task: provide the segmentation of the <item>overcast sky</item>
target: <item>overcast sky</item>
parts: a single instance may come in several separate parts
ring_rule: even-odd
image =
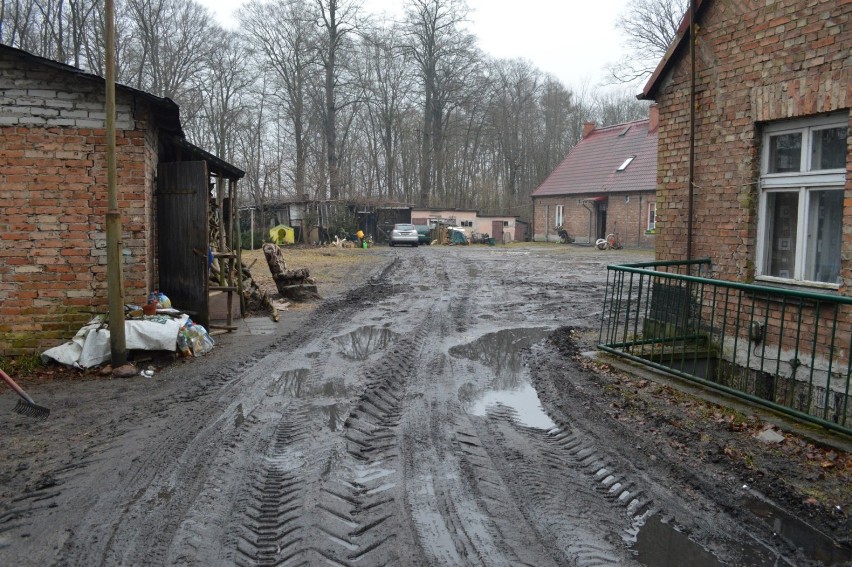
[[[479,39],[482,50],[497,58],[526,58],[543,71],[551,73],[568,86],[578,90],[585,84],[593,87],[603,79],[605,65],[619,58],[622,41],[614,26],[615,19],[628,6],[629,0],[595,0],[581,1],[551,0],[467,0],[471,10],[471,29]],[[228,27],[233,27],[233,14],[243,0],[198,0],[215,12],[220,23]],[[404,0],[364,0],[364,10],[377,15],[386,11],[391,18],[401,16]]]

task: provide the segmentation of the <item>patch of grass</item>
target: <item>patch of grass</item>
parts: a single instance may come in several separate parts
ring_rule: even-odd
[[[41,361],[40,354],[33,354],[22,355],[11,357],[0,357],[0,367],[8,374],[29,374],[43,367]]]
[[[344,290],[355,282],[361,281],[371,269],[387,261],[387,257],[373,253],[372,249],[341,248],[297,245],[283,247],[281,250],[287,269],[308,268],[311,277],[316,281],[320,296],[325,298]],[[249,266],[255,283],[272,297],[277,297],[277,290],[262,249],[242,252],[242,261]],[[294,304],[289,308],[296,309],[305,307],[310,304]]]

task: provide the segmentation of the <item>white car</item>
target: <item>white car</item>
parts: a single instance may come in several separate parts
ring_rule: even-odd
[[[406,244],[417,247],[419,243],[419,237],[416,228],[413,224],[399,223],[394,225],[390,234],[389,243],[390,246],[394,246],[398,244]]]

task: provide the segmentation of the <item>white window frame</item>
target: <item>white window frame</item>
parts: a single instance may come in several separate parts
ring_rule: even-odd
[[[460,222],[460,226],[463,227],[473,227],[473,221],[471,220],[463,220],[461,221]]]
[[[656,226],[656,202],[649,202],[648,205],[647,230],[650,231],[655,230]]]
[[[627,168],[632,162],[635,159],[636,155],[628,157],[617,169],[616,172],[621,172],[627,169]]]
[[[555,208],[554,225],[555,227],[564,226],[564,205],[556,205]]]
[[[813,132],[829,128],[848,127],[848,113],[843,113],[823,117],[775,123],[766,126],[762,136],[761,163],[756,264],[756,279],[784,283],[790,283],[832,289],[839,289],[839,283],[805,280],[804,275],[807,269],[809,220],[812,216],[809,207],[811,190],[844,190],[846,168],[811,170]],[[797,229],[794,269],[790,279],[764,274],[768,253],[766,244],[769,194],[782,192],[798,192]],[[799,172],[769,173],[770,137],[793,133],[801,133],[801,145],[800,168]]]

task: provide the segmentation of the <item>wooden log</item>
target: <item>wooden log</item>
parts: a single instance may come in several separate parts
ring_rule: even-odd
[[[295,270],[288,270],[274,276],[274,279],[277,285],[294,285],[306,283],[314,283],[310,277],[308,269],[304,268],[300,268]]]
[[[263,252],[273,278],[279,274],[287,271],[286,263],[279,247],[272,243],[266,243],[263,247]]]
[[[279,293],[283,297],[297,301],[304,301],[319,298],[316,285],[307,268],[300,268],[293,270],[288,270],[280,249],[276,244],[268,243],[263,246],[265,257]]]
[[[277,286],[281,296],[296,301],[306,301],[320,298],[315,284],[302,284],[298,285]]]

